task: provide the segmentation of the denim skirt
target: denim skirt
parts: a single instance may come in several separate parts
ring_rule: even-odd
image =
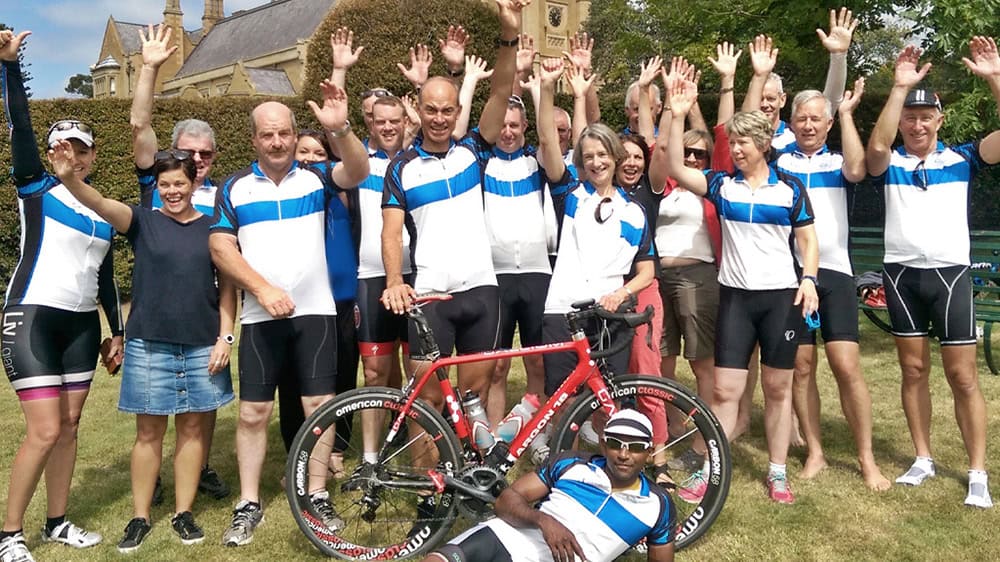
[[[213,411],[233,400],[234,394],[229,366],[214,375],[208,374],[209,357],[214,346],[194,346],[136,339],[126,340],[118,409],[123,412],[152,415],[167,415]]]

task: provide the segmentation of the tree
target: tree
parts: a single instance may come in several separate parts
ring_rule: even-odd
[[[77,74],[68,78],[68,83],[64,90],[68,93],[80,95],[89,98],[93,98],[93,80],[91,75],[85,74]]]
[[[32,92],[27,83],[32,79],[31,73],[26,70],[32,65],[24,61],[24,51],[27,41],[20,46],[18,53],[18,61],[19,61],[22,73],[22,77],[25,87],[25,91],[28,98],[32,98]],[[0,30],[4,30],[9,29],[14,31],[14,28],[8,26],[0,21]]]

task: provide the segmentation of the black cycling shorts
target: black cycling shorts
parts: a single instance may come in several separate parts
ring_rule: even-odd
[[[715,344],[715,363],[717,367],[740,369],[747,369],[755,345],[759,343],[761,351],[761,364],[777,369],[793,369],[798,345],[798,331],[803,323],[800,306],[793,305],[797,289],[762,290],[756,291],[720,286],[720,303]]]
[[[816,331],[821,333],[824,342],[839,341],[859,342],[858,314],[856,285],[853,276],[827,269],[819,269],[817,292],[819,299],[820,329],[809,331],[803,318],[799,329],[799,345],[816,345]]]
[[[0,359],[9,380],[21,401],[58,397],[60,392],[88,389],[94,376],[100,344],[101,329],[98,311],[76,312],[38,305],[14,305],[4,308],[0,328]]]
[[[461,535],[448,544],[435,550],[433,553],[441,557],[448,562],[512,562],[512,556],[490,527],[480,526],[476,529],[472,529]]]
[[[272,320],[243,326],[239,351],[239,365],[240,399],[256,402],[269,402],[274,400],[275,390],[282,377],[297,377],[301,396],[317,396],[335,393],[337,373],[337,317],[333,315],[310,315],[298,317]]]
[[[408,337],[407,332],[407,319],[405,315],[398,315],[387,309],[380,299],[386,287],[386,277],[367,278],[358,281],[357,301],[360,317],[357,326],[357,336],[361,355],[365,357],[387,355],[393,353],[395,341],[406,342]]]
[[[968,266],[960,265],[939,268],[921,269],[895,264],[884,263],[883,282],[893,335],[900,337],[927,337],[932,325],[941,345],[958,345],[977,344],[971,278]]]
[[[578,355],[572,351],[543,354],[543,361],[545,372],[545,383],[544,390],[546,395],[550,396],[556,392],[561,384],[566,380],[578,364]],[[545,314],[543,321],[543,343],[547,344],[567,342],[571,341],[572,337],[564,314]],[[622,375],[627,373],[631,351],[630,346],[626,346],[622,351],[604,359],[614,375]],[[605,334],[613,339],[605,344],[605,348],[612,346],[623,338],[632,340],[634,336],[634,330],[619,325],[618,329],[612,334]],[[604,322],[598,319],[591,319],[585,329],[587,335],[599,333]]]
[[[450,356],[453,351],[464,354],[495,350],[498,346],[500,318],[498,287],[494,286],[480,286],[465,291],[453,293],[451,300],[430,302],[423,306],[423,310],[442,356]],[[413,323],[408,328],[411,357],[418,360],[425,360]]]
[[[551,275],[543,273],[523,273],[519,274],[498,274],[497,278],[500,297],[500,348],[512,348],[515,326],[519,329],[520,346],[525,347],[539,345],[542,341],[542,327],[545,302]]]

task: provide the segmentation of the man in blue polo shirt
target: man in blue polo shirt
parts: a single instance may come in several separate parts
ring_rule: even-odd
[[[897,57],[892,88],[867,146],[868,171],[883,185],[886,211],[883,283],[902,373],[902,402],[916,453],[914,464],[895,482],[916,487],[936,473],[930,450],[930,325],[940,341],[943,368],[954,396],[956,417],[969,458],[968,493],[964,504],[981,508],[992,507],[985,467],[987,422],[984,398],[977,379],[975,322],[970,274],[970,244],[968,218],[970,184],[981,167],[1000,162],[1000,131],[994,131],[980,141],[948,146],[937,139],[944,118],[936,93],[918,85],[930,69],[930,63],[919,66],[920,49],[909,45]],[[993,38],[975,37],[970,41],[971,58],[962,58],[969,70],[986,81],[1000,107],[1000,56]],[[898,130],[903,142],[897,149],[891,149]]]

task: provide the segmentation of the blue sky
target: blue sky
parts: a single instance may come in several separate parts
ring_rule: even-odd
[[[116,20],[138,23],[156,23],[162,19],[165,0],[3,0],[0,4],[0,21],[17,30],[30,30],[34,33],[28,40],[25,56],[32,79],[28,84],[32,90],[34,99],[67,97],[64,88],[69,77],[78,73],[89,74],[89,67],[97,61],[107,20],[112,14]],[[200,0],[181,0],[181,7],[184,12],[185,28],[190,30],[200,28],[204,2]],[[224,4],[226,16],[235,11],[263,4],[269,0],[225,0]]]

